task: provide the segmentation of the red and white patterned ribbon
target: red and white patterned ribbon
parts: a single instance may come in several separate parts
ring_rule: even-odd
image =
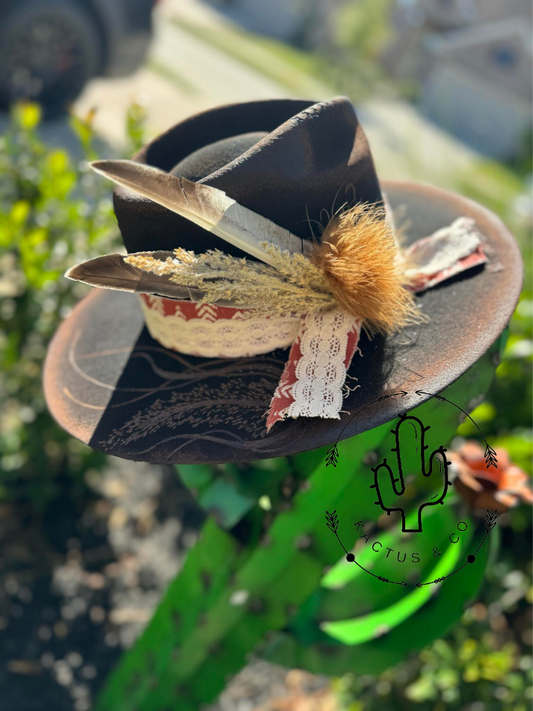
[[[147,327],[152,337],[165,347],[182,353],[204,357],[247,357],[269,352],[278,348],[291,347],[286,365],[271,402],[266,424],[268,431],[277,422],[288,417],[306,417],[339,418],[346,386],[346,374],[357,348],[362,321],[339,309],[330,312],[287,317],[249,316],[250,310],[194,303],[141,294],[142,303]],[[416,242],[405,252],[406,274],[414,293],[426,290],[457,274],[487,261],[481,237],[472,219],[459,217],[452,225]]]
[[[300,331],[291,348],[287,362],[279,384],[272,399],[267,420],[267,430],[285,417],[314,416],[325,418],[338,418],[342,404],[346,374],[356,350],[360,334],[361,322],[345,312],[340,309],[323,314],[307,315],[303,319]]]

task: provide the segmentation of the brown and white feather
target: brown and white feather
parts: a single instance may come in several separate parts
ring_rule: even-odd
[[[127,160],[104,160],[91,163],[91,167],[97,172],[119,184],[152,200],[209,231],[254,257],[273,266],[271,257],[261,246],[261,242],[267,242],[292,253],[305,253],[311,249],[311,243],[298,237],[264,217],[240,205],[222,191],[215,188],[166,173],[154,167]]]
[[[142,270],[128,263],[126,255],[116,254],[111,254],[95,258],[74,266],[67,271],[65,275],[69,279],[97,287],[114,290],[157,295],[177,299],[190,299],[198,302],[203,296],[203,292],[198,289],[193,289],[175,283],[168,274],[158,274]],[[172,252],[159,251],[150,253],[154,261],[164,261],[169,257],[174,257]]]

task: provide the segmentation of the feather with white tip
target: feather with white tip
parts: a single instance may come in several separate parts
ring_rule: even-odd
[[[104,160],[90,163],[94,170],[122,186],[132,190],[178,214],[230,243],[250,255],[274,267],[271,257],[261,246],[261,242],[267,242],[279,248],[293,252],[306,253],[312,248],[311,243],[296,236],[262,216],[240,205],[222,191],[207,185],[200,184],[170,174],[153,167],[127,160]]]

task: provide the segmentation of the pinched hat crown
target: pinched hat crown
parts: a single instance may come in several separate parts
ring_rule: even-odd
[[[319,103],[297,100],[271,100],[224,106],[198,114],[178,124],[140,150],[133,160],[221,190],[238,203],[304,239],[311,239],[313,219],[323,224],[324,209],[329,213],[344,202],[381,203],[381,192],[367,140],[351,103],[345,97]],[[123,187],[118,187],[114,195],[115,211],[127,251],[170,250],[180,247],[200,253],[221,245],[215,236],[183,217]],[[226,244],[224,250],[229,254],[244,256],[242,250]]]

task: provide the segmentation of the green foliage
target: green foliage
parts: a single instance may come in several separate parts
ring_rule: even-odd
[[[376,61],[379,57],[392,36],[392,26],[390,20],[393,4],[392,0],[360,0],[356,2],[345,3],[337,13],[335,19],[335,38],[338,45],[349,51],[352,55],[363,61]]]
[[[283,458],[263,460],[244,465],[228,464],[214,466],[202,465],[183,465],[175,467],[182,480],[191,491],[202,508],[213,517],[222,528],[231,529],[251,510],[258,504],[264,510],[270,510],[279,500],[283,480],[290,476],[292,470],[287,460]]]
[[[78,478],[87,467],[96,466],[104,460],[101,456],[73,440],[53,422],[46,409],[42,392],[41,373],[48,342],[59,324],[86,290],[62,278],[68,266],[107,250],[118,242],[109,188],[89,172],[86,161],[77,162],[64,150],[44,145],[39,136],[40,109],[37,105],[27,104],[14,107],[10,125],[0,140],[0,290],[2,298],[0,312],[0,400],[3,404],[0,419],[0,496],[14,495],[16,485],[24,495],[31,494],[41,503],[54,494],[56,477],[66,475]],[[71,127],[78,139],[82,153],[86,160],[96,157],[90,114],[85,120],[72,116]]]
[[[145,143],[145,131],[144,131],[147,115],[145,107],[141,104],[134,102],[129,107],[126,116],[126,133],[129,139],[130,145],[127,154],[135,154]]]
[[[362,637],[353,645],[334,645],[323,640],[316,644],[302,643],[294,636],[284,633],[275,638],[265,650],[265,656],[272,661],[292,667],[304,668],[316,674],[337,675],[347,673],[361,675],[376,675],[404,661],[411,655],[446,634],[460,617],[466,604],[474,599],[480,587],[489,550],[489,546],[482,548],[479,558],[479,565],[469,566],[458,575],[451,578],[422,605],[417,606],[412,599],[404,599],[393,605],[375,613],[368,626],[373,625],[380,619],[384,622],[371,639]],[[407,605],[411,606],[411,615],[399,620],[396,626],[389,628],[388,621],[397,615],[398,610],[403,612]],[[410,598],[421,591],[407,593]]]

